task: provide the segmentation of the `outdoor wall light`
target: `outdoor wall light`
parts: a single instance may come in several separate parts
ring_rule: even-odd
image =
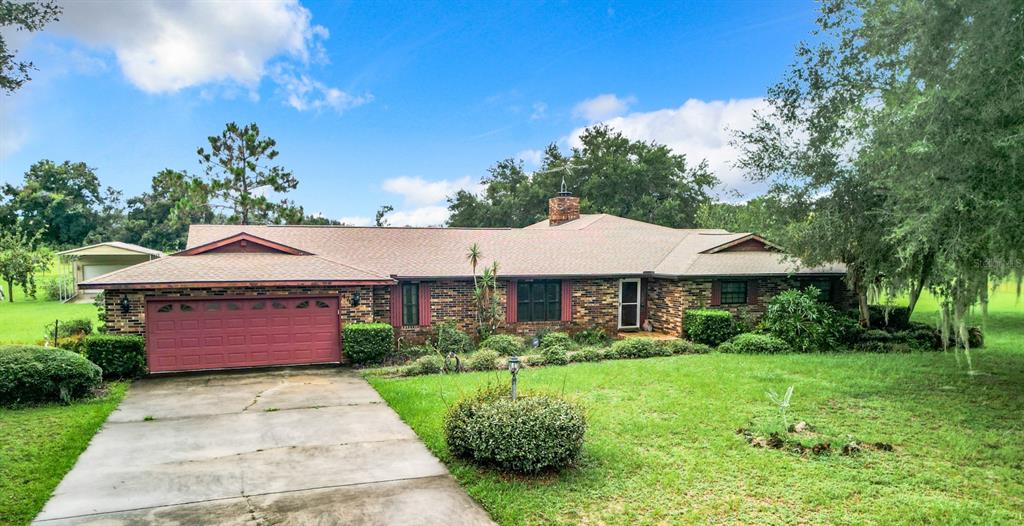
[[[130,301],[126,295],[121,297],[119,304],[123,314],[127,314],[130,310]]]
[[[350,303],[352,307],[356,307],[360,305],[361,298],[360,293],[357,292],[352,294],[351,298]]]
[[[520,362],[518,356],[511,356],[508,360],[508,368],[512,378],[511,385],[511,399],[514,400],[516,399],[517,381],[517,374],[520,367]]]

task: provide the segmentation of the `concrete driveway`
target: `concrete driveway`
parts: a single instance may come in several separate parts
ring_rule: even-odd
[[[325,368],[215,374],[148,379],[136,382],[36,518],[35,524],[170,525],[350,524],[493,525],[487,514],[460,488],[444,467],[366,382],[346,369]]]

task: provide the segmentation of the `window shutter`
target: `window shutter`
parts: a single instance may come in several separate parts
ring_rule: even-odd
[[[572,315],[572,295],[571,280],[562,280],[561,285],[561,321],[571,321]]]
[[[506,300],[506,323],[516,323],[518,318],[518,311],[517,313],[518,301],[517,293],[518,289],[518,283],[514,280],[507,281]]]
[[[400,285],[397,284],[390,287],[390,322],[393,327],[398,328],[402,326],[402,290]]]
[[[710,306],[721,306],[721,282],[717,280],[713,280],[711,286],[711,293]]]
[[[419,326],[427,326],[431,325],[430,298],[430,283],[422,283],[421,281],[418,288],[419,292],[418,302]]]
[[[747,286],[747,299],[746,303],[749,305],[754,305],[758,303],[759,289],[758,284],[759,286],[758,280],[749,280]]]

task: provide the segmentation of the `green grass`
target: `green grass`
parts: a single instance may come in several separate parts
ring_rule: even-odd
[[[605,362],[525,370],[520,375],[521,388],[562,391],[585,406],[590,422],[582,465],[558,474],[535,478],[507,476],[450,458],[443,443],[442,421],[447,401],[495,378],[494,374],[437,375],[400,379],[370,378],[372,385],[448,466],[461,485],[502,524],[1020,524],[1024,519],[1024,335],[1024,309],[1009,292],[994,296],[985,349],[974,351],[974,365],[982,374],[970,376],[952,353],[747,356],[719,354]],[[849,439],[893,443],[895,451],[806,458],[781,451],[750,448],[735,432],[738,427],[770,419],[774,411],[765,394],[770,388],[780,392],[795,385],[790,420],[805,420]],[[925,299],[914,319],[930,322],[936,314],[934,300]]]
[[[86,318],[94,321],[94,326],[98,323],[97,310],[91,303],[81,304],[65,304],[58,301],[44,300],[41,288],[37,291],[37,298],[33,299],[25,296],[20,287],[14,286],[14,303],[6,301],[0,302],[0,344],[17,343],[34,344],[44,339],[45,326],[57,319],[64,320]],[[37,283],[41,285],[44,281],[51,278],[52,274],[37,276]],[[4,282],[4,295],[8,293]]]
[[[106,392],[96,398],[67,405],[49,405],[17,409],[0,409],[0,526],[27,524],[42,508],[59,482],[70,469],[109,414],[121,400],[128,386],[126,381],[107,384]]]

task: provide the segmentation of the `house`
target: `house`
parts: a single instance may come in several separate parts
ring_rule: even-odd
[[[761,315],[769,298],[785,288],[815,285],[829,302],[846,303],[850,298],[842,279],[844,267],[800,268],[774,245],[756,235],[709,229],[675,229],[604,214],[580,214],[580,199],[563,192],[549,201],[549,219],[525,228],[398,228],[313,226],[192,225],[186,250],[86,281],[81,287],[104,289],[109,333],[145,335],[150,370],[154,372],[345,361],[340,328],[351,322],[390,322],[405,345],[430,338],[438,322],[451,320],[468,332],[474,331],[473,272],[465,254],[475,242],[483,254],[479,268],[498,262],[498,298],[505,332],[531,336],[541,329],[577,331],[598,325],[610,333],[641,329],[647,321],[658,332],[681,337],[686,310],[701,307],[718,308],[753,317]]]
[[[100,290],[90,289],[81,294],[77,287],[78,283],[98,277],[104,274],[164,256],[163,252],[133,244],[114,241],[110,241],[58,252],[58,269],[63,287],[60,294],[60,300],[65,301],[73,299],[80,302],[89,302]]]

